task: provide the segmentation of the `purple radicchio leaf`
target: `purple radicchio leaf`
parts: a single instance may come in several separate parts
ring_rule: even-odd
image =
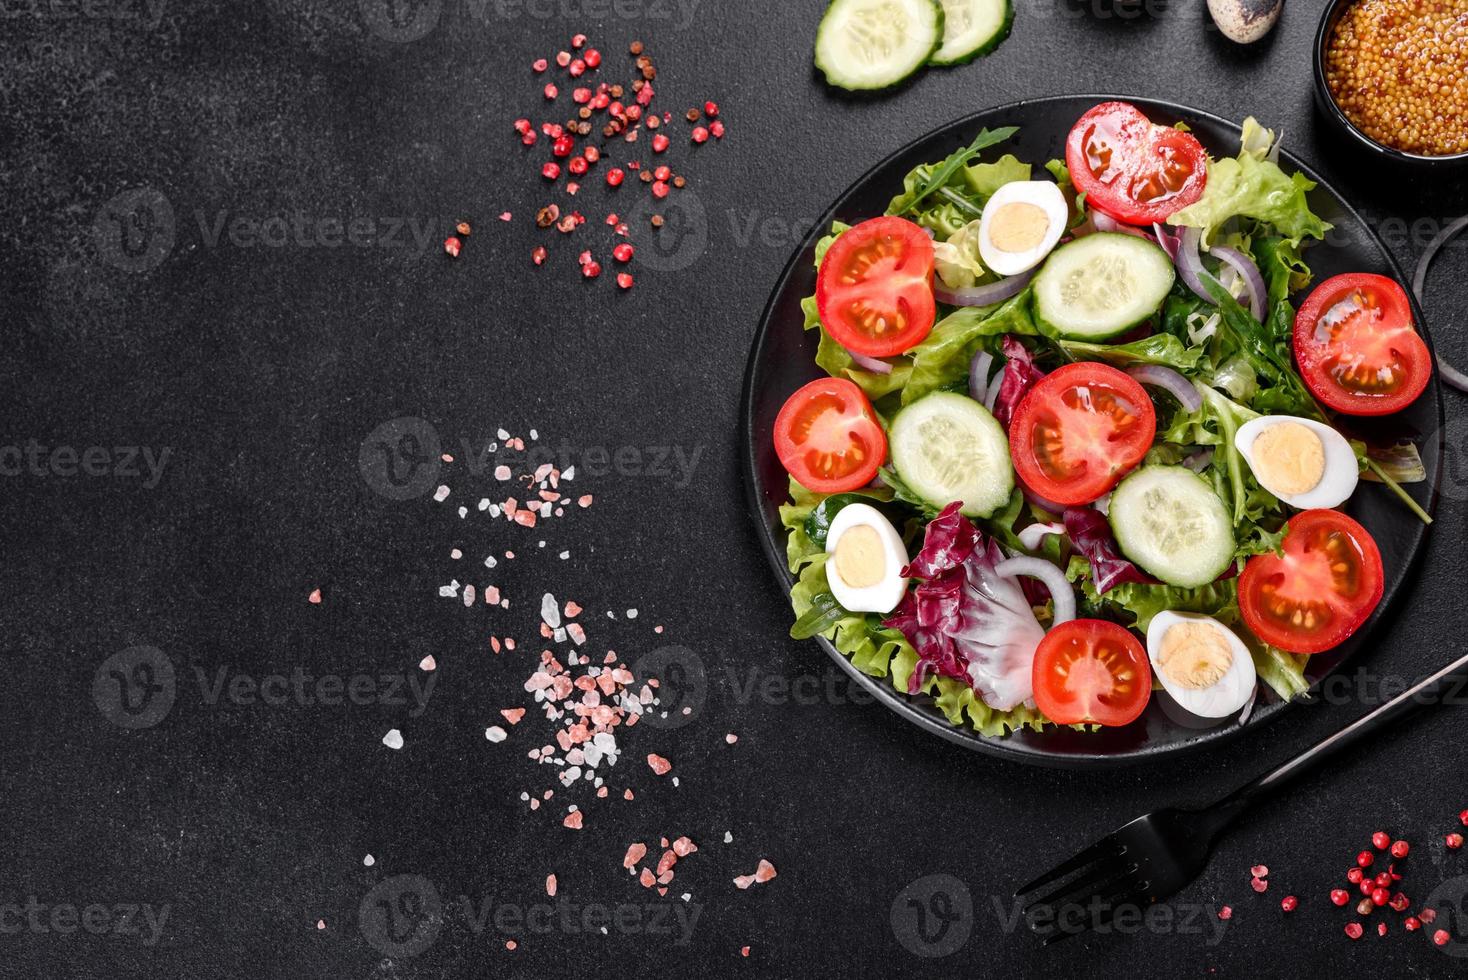
[[[1045,374],[1036,367],[1034,357],[1028,349],[1012,335],[1005,335],[1001,342],[1006,364],[994,410],[995,417],[1007,430],[1015,408],[1023,397],[1035,383],[1044,378]]]
[[[970,685],[989,707],[1006,712],[1032,699],[1032,673],[1035,651],[1044,634],[1017,578],[999,576],[993,568],[1006,557],[994,541],[985,542],[977,528],[959,513],[960,504],[952,503],[928,526],[923,547],[903,574],[923,580],[911,588],[885,626],[900,630],[918,653],[918,662],[909,681],[909,693],[917,693],[934,674],[959,679]]]
[[[1149,584],[1156,582],[1121,554],[1106,518],[1098,510],[1088,507],[1066,508],[1063,518],[1067,533],[1076,549],[1086,557],[1090,564],[1093,580],[1098,593],[1103,594],[1118,585],[1130,582]]]

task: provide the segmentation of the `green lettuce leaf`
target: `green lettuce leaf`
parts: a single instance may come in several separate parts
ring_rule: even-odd
[[[964,172],[969,189],[985,203],[1003,185],[1011,182],[1031,180],[1032,165],[1020,161],[1012,155],[1006,153],[995,162],[974,164],[966,167]]]
[[[1145,364],[1168,366],[1186,374],[1194,371],[1207,352],[1201,347],[1186,347],[1178,337],[1166,332],[1128,343],[1118,345],[1092,344],[1061,339],[1057,342],[1063,351],[1076,360],[1100,361],[1123,368],[1134,365]]]
[[[935,243],[935,266],[938,275],[945,285],[952,289],[970,288],[989,276],[982,262],[979,249],[979,232],[981,221],[973,219],[946,240]]]
[[[971,359],[985,341],[1007,334],[1037,335],[1039,331],[1030,313],[1030,288],[998,306],[960,308],[936,324],[927,338],[907,353],[913,358],[912,372],[902,393],[902,404],[906,405],[934,391],[967,378]]]
[[[1253,219],[1275,230],[1279,236],[1297,246],[1306,238],[1323,239],[1330,226],[1312,212],[1306,196],[1317,185],[1301,174],[1288,175],[1275,163],[1247,151],[1237,157],[1209,161],[1206,191],[1196,203],[1168,217],[1169,224],[1202,228],[1204,245],[1211,244],[1214,232],[1231,218],[1242,216]]]

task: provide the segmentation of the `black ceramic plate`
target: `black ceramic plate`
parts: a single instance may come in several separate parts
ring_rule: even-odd
[[[1063,143],[1074,121],[1096,103],[1120,97],[1137,105],[1159,124],[1186,123],[1215,157],[1237,153],[1240,127],[1213,115],[1168,103],[1122,96],[1077,96],[1040,99],[987,110],[939,129],[887,158],[855,183],[824,216],[803,248],[789,261],[768,304],[747,364],[741,418],[742,454],[750,509],[773,569],[787,593],[794,580],[785,563],[785,536],[777,509],[787,498],[787,477],[773,449],[771,434],[775,418],[787,395],[820,374],[814,363],[817,335],[804,330],[800,300],[815,292],[814,246],[833,219],[852,223],[881,214],[911,167],[942,158],[970,142],[980,128],[1016,125],[1020,133],[984,157],[1007,151],[1037,165],[1063,156]],[[974,729],[952,726],[929,697],[898,694],[887,679],[874,679],[856,670],[827,640],[819,640],[830,656],[882,704],[927,731],[981,752],[1030,764],[1064,767],[1102,767],[1179,754],[1259,728],[1287,706],[1265,692],[1246,726],[1236,722],[1202,731],[1174,724],[1154,699],[1141,719],[1128,727],[1089,734],[1062,728],[1018,732],[1002,738],[980,736]],[[1385,599],[1367,627],[1338,650],[1312,658],[1306,674],[1316,682],[1360,652],[1389,611],[1425,541],[1428,529],[1383,487],[1364,482],[1346,509],[1372,532],[1381,549],[1386,573]],[[1300,171],[1320,186],[1311,195],[1312,209],[1336,227],[1327,240],[1306,253],[1317,281],[1343,272],[1373,272],[1408,281],[1385,247],[1350,205],[1287,152],[1280,163],[1289,171]],[[1418,438],[1429,481],[1409,488],[1419,502],[1432,510],[1442,462],[1442,396],[1435,379],[1425,394],[1407,411],[1382,424],[1393,427],[1376,435],[1399,432]],[[1418,327],[1426,337],[1425,321],[1414,299]]]

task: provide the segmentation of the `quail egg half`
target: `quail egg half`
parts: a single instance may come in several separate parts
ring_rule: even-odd
[[[1261,486],[1287,504],[1300,509],[1335,508],[1352,496],[1359,480],[1359,465],[1354,451],[1346,439],[1334,429],[1317,421],[1289,416],[1268,416],[1248,421],[1238,431],[1235,443]]]
[[[1228,628],[1213,618],[1200,614],[1164,611],[1153,618],[1147,631],[1148,654],[1156,676],[1167,693],[1185,710],[1204,718],[1223,719],[1241,711],[1254,693],[1257,677],[1252,657],[1242,640]]]
[[[1068,214],[1065,198],[1058,185],[1045,181],[1015,181],[1001,185],[984,206],[979,232],[979,252],[984,265],[998,275],[1007,277],[1021,274],[1040,264],[1056,246],[1066,229]]]
[[[905,593],[908,583],[901,573],[908,563],[908,556],[902,539],[888,519],[872,506],[853,502],[841,509],[832,521],[827,536],[826,550],[829,556],[826,568],[828,581],[833,594],[842,607],[852,612],[888,613],[895,609]]]

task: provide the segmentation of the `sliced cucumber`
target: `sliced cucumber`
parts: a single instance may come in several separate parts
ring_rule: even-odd
[[[875,90],[897,85],[924,66],[943,41],[943,9],[936,0],[833,0],[818,29],[815,51],[815,64],[825,75],[830,84],[849,90]]]
[[[954,501],[962,501],[962,513],[974,517],[988,517],[1007,503],[1015,486],[1007,436],[998,421],[977,401],[953,392],[937,392],[921,398],[900,411],[892,423],[889,441],[893,465],[907,486],[939,510]]]
[[[1174,266],[1163,249],[1151,241],[1120,233],[1094,233],[1061,246],[1052,253],[1034,280],[1035,309],[1038,316],[1062,338],[1086,341],[1108,339],[1129,330],[1157,312],[1174,284]]]
[[[990,52],[1009,35],[1015,12],[1010,0],[941,0],[945,15],[943,39],[940,48],[931,56],[930,63],[937,65],[952,65],[961,64]]]
[[[1167,584],[1183,587],[1198,587],[1212,582],[1225,571],[1235,556],[1236,542],[1230,515],[1215,491],[1202,478],[1183,466],[1146,466],[1127,477],[1114,489],[1109,508],[1109,521],[1124,554],[1146,571]]]

